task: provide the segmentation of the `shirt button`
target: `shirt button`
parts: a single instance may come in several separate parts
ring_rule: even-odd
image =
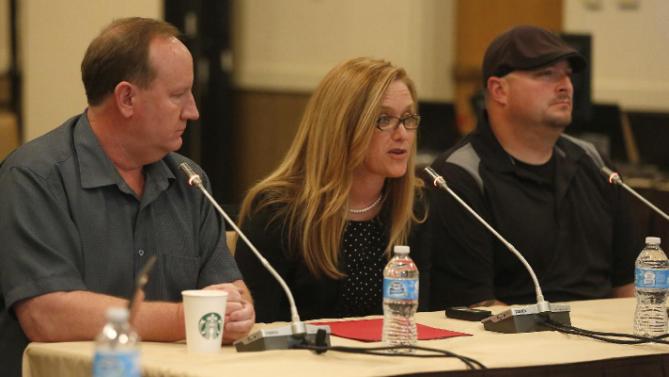
[[[140,257],[144,255],[144,251],[143,249],[139,249],[138,252],[138,253]]]

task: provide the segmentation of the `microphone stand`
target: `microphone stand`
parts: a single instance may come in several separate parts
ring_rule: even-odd
[[[238,352],[259,351],[274,349],[288,349],[304,343],[325,345],[329,345],[330,326],[316,326],[304,323],[300,319],[292,293],[284,280],[241,231],[206,189],[203,184],[201,177],[185,162],[178,166],[187,177],[189,185],[198,188],[235,231],[280,285],[288,298],[291,314],[291,325],[278,328],[259,330],[242,339],[237,340],[234,344]]]
[[[618,173],[613,171],[606,166],[602,166],[600,169],[601,173],[606,177],[609,183],[620,186],[638,199],[666,220],[669,220],[669,215],[668,215],[626,184],[624,183],[622,179]]]
[[[517,257],[529,273],[534,285],[537,302],[536,304],[521,306],[514,306],[503,312],[483,319],[484,328],[489,331],[508,333],[519,333],[552,330],[542,324],[547,317],[562,324],[570,325],[570,319],[569,315],[570,309],[569,305],[564,303],[552,304],[545,300],[538,280],[534,271],[521,253],[489,224],[447,185],[445,179],[429,166],[425,170],[433,180],[434,186],[447,192],[479,222],[499,240],[513,254]]]

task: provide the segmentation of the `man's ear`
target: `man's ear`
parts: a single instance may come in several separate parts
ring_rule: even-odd
[[[117,84],[114,90],[114,95],[115,103],[119,111],[123,116],[128,118],[132,116],[135,111],[137,88],[132,84],[126,81],[122,81]]]
[[[508,81],[504,78],[502,78],[493,76],[488,78],[487,84],[487,88],[489,99],[500,104],[505,105],[508,100]]]

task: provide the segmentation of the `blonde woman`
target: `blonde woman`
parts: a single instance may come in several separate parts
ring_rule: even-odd
[[[382,271],[395,245],[410,243],[412,247],[411,255],[417,263],[421,274],[421,308],[428,308],[429,249],[416,244],[415,240],[424,240],[412,228],[425,217],[426,211],[414,173],[415,140],[420,118],[417,114],[415,86],[405,71],[385,61],[357,57],[339,64],[324,77],[309,101],[295,138],[284,160],[276,170],[250,190],[242,204],[240,222],[244,231],[290,286],[303,319],[357,316],[382,313]],[[243,243],[238,242],[236,260],[255,301],[257,320],[263,322],[290,319],[287,299],[276,281],[271,277]]]

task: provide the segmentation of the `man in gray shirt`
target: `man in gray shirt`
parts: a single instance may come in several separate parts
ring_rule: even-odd
[[[70,119],[53,131],[19,148],[2,163],[0,171],[0,362],[4,375],[20,376],[22,352],[29,341],[60,341],[91,340],[102,327],[106,308],[127,304],[126,299],[132,295],[135,278],[149,256],[158,256],[145,291],[146,299],[134,320],[142,340],[173,341],[185,338],[180,291],[186,289],[201,288],[226,290],[229,294],[223,341],[230,342],[247,334],[254,324],[255,316],[248,291],[225,243],[224,223],[201,194],[187,185],[176,167],[186,161],[208,182],[201,169],[186,158],[174,152],[180,147],[187,121],[197,119],[199,114],[192,95],[193,63],[187,48],[177,39],[178,31],[169,24],[151,19],[132,18],[114,21],[89,46],[82,63],[82,76],[89,105],[85,112]]]

